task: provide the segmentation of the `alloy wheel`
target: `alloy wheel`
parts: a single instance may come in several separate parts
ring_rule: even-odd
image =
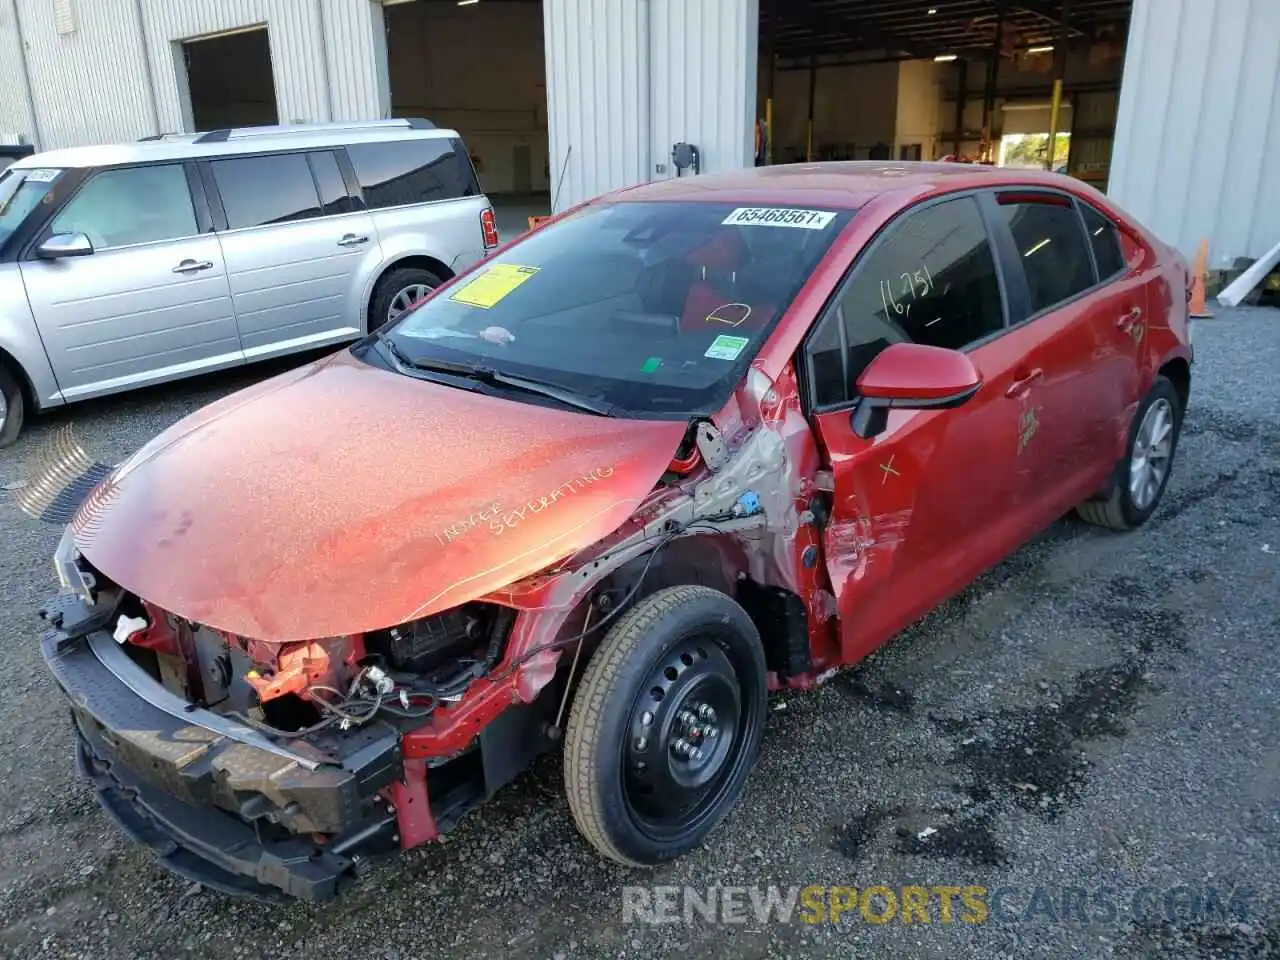
[[[388,310],[386,319],[387,323],[393,322],[424,299],[432,288],[426,284],[416,283],[407,286],[398,291],[391,300]]]
[[[1145,414],[1135,437],[1129,471],[1129,493],[1135,507],[1139,510],[1145,510],[1155,501],[1167,476],[1172,455],[1174,424],[1174,412],[1171,403],[1162,397],[1150,405]]]

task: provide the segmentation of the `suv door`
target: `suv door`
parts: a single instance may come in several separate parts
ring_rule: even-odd
[[[1025,468],[1036,440],[1027,429],[1019,391],[1027,376],[1026,356],[1033,339],[1026,330],[1005,330],[1006,307],[997,261],[978,198],[970,195],[942,198],[911,210],[889,225],[858,260],[807,339],[801,358],[807,395],[831,475],[830,517],[824,532],[825,560],[838,607],[844,660],[855,660],[961,588],[1028,538],[1035,529],[1035,491]],[[882,349],[901,340],[967,351],[983,378],[982,388],[963,406],[953,410],[889,411],[887,430],[872,440],[858,438],[850,425],[857,377]]]
[[[244,155],[211,160],[203,164],[211,193],[214,219],[226,264],[245,359],[252,360],[346,340],[362,334],[366,280],[376,268],[381,256],[371,217],[348,188],[333,150],[262,155]]]
[[[217,240],[209,230],[208,211],[193,168],[178,162],[103,169],[90,175],[53,217],[21,262],[22,276],[32,311],[63,395],[73,400],[243,362],[222,254]],[[92,243],[92,254],[43,259],[33,250],[52,236],[82,234]]]
[[[1043,433],[1039,456],[1027,465],[1037,472],[1045,513],[1040,522],[1047,525],[1077,503],[1099,491],[1122,452],[1123,428],[1137,399],[1137,353],[1144,328],[1145,287],[1140,276],[1123,277],[1114,268],[1100,284],[1088,233],[1074,199],[1066,194],[1039,190],[1012,189],[996,192],[996,241],[1004,252],[1015,322],[1034,334],[1028,365],[1037,378],[1027,391],[1027,405]]]

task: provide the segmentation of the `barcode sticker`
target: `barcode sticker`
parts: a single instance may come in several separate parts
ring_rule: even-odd
[[[721,223],[725,225],[746,226],[769,226],[819,230],[825,229],[836,217],[836,212],[816,210],[777,208],[737,208]]]

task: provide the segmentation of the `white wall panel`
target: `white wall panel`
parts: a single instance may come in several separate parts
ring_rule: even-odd
[[[365,0],[183,0],[142,0],[149,53],[157,81],[157,98],[163,129],[180,130],[190,123],[183,110],[181,41],[256,25],[267,25],[280,122],[321,122],[333,119],[369,119],[384,115],[389,102],[375,41],[381,41],[382,7]]]
[[[45,149],[105,141],[133,139],[154,132],[154,117],[145,80],[146,64],[139,38],[137,11],[134,0],[100,0],[75,4],[71,31],[60,35],[55,28],[55,4],[46,0],[18,0],[17,7],[31,73],[32,96],[39,122],[38,147]],[[20,85],[8,86],[9,74],[5,74],[5,97],[22,97]]]
[[[1275,172],[1280,149],[1280,3],[1275,0],[1134,0],[1108,192],[1125,208],[1189,256],[1203,238],[1210,242],[1210,268],[1228,267],[1237,256],[1259,257],[1280,240],[1280,179]]]
[[[645,180],[649,166],[648,143],[649,136],[648,55],[649,5],[656,0],[543,0],[546,55],[551,186],[554,209],[558,211],[606,191]]]
[[[552,190],[557,210],[612,189],[671,175],[670,147],[680,140],[700,148],[703,173],[742,168],[750,163],[755,109],[758,15],[758,0],[544,0]],[[556,197],[556,183],[564,170],[564,182]]]
[[[15,16],[17,12],[12,0],[0,0],[0,90],[4,91],[0,98],[0,141],[7,143],[26,142],[33,143],[37,141],[35,119],[31,109],[28,79],[24,71],[23,48]]]
[[[758,0],[647,0],[651,5],[650,51],[651,59],[653,164],[649,172],[657,178],[656,164],[664,164],[671,176],[670,151],[673,144],[682,140],[700,147],[702,173],[744,168],[752,163],[758,63]]]

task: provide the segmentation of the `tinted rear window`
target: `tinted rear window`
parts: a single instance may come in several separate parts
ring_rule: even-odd
[[[455,199],[480,193],[470,159],[458,140],[433,138],[350,145],[347,149],[368,207],[379,208]]]
[[[1032,314],[1045,310],[1090,288],[1094,283],[1093,269],[1079,218],[1070,201],[1049,201],[1002,202],[1000,209],[1011,230],[1028,283]]]
[[[230,229],[261,226],[295,221],[321,215],[321,206],[315,183],[305,153],[268,156],[246,156],[214,161],[210,164]]]
[[[411,359],[482,363],[506,373],[550,381],[640,415],[676,417],[718,411],[771,331],[851,215],[847,211],[736,207],[728,204],[660,202],[597,205],[547,227],[498,254],[386,330],[397,345]]]
[[[1100,279],[1107,279],[1119,273],[1125,266],[1117,227],[1111,220],[1087,204],[1081,202],[1080,206],[1093,250]]]

